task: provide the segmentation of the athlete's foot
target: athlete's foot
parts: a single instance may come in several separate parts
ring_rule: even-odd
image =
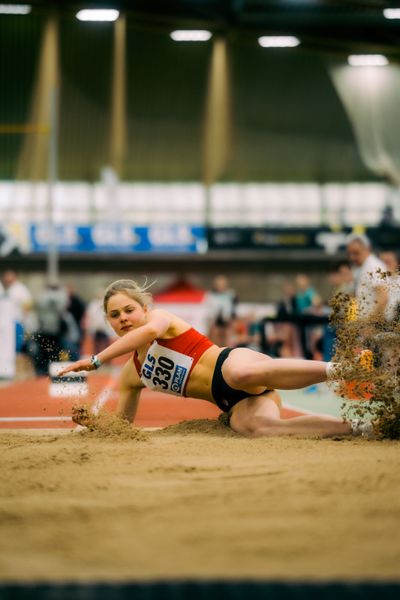
[[[373,358],[371,351],[367,350],[363,350],[355,359],[354,361],[346,364],[341,362],[329,362],[327,368],[327,381],[343,380],[347,381],[352,380],[363,381],[371,378],[371,373],[374,371]]]
[[[359,436],[363,437],[367,439],[376,439],[376,435],[375,432],[374,427],[371,421],[359,419],[351,419],[352,434],[355,436]]]

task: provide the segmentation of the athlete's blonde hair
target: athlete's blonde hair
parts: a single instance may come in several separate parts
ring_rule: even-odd
[[[133,280],[122,279],[109,284],[104,294],[103,304],[104,312],[107,313],[107,309],[108,303],[111,297],[118,293],[122,293],[126,295],[130,298],[138,302],[142,306],[148,306],[152,301],[152,294],[147,291],[154,283],[147,284],[147,279],[143,286],[141,286]]]

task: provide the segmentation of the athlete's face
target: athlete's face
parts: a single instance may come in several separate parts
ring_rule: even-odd
[[[109,299],[107,307],[107,318],[111,326],[118,336],[123,336],[130,331],[135,329],[143,325],[147,322],[148,309],[135,300],[132,299],[124,293],[117,293]]]

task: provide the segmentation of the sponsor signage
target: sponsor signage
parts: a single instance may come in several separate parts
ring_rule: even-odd
[[[331,255],[345,249],[347,236],[355,231],[349,227],[338,230],[334,230],[327,228],[250,228],[221,227],[217,228],[210,228],[208,232],[208,250],[250,250],[254,251],[269,250],[322,250]],[[400,234],[400,228],[394,227],[392,228],[366,228],[365,232],[374,247],[384,249],[395,248],[399,246]]]
[[[121,223],[101,223],[90,226],[70,224],[56,226],[57,244],[60,253],[115,253],[154,252],[189,253],[204,252],[206,248],[206,231],[203,226],[180,224],[164,224],[138,227]],[[47,252],[50,242],[51,230],[47,224],[31,225],[30,237],[31,241],[31,251],[35,253]]]
[[[108,223],[104,222],[92,225],[68,224],[60,224],[56,225],[57,247],[60,254],[128,254],[137,253],[204,254],[208,251],[229,250],[263,251],[268,250],[320,250],[331,256],[345,248],[347,236],[359,228],[345,227],[341,229],[331,229],[327,227],[278,228],[258,227],[208,227],[200,225],[182,224],[159,224],[148,226],[135,226],[123,223]],[[31,254],[45,254],[50,246],[51,228],[47,223],[26,225],[10,224],[0,227],[0,257]],[[399,248],[400,226],[364,228],[365,233],[369,238],[373,247],[379,249],[395,249]]]

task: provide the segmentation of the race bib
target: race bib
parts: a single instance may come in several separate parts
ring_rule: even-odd
[[[183,396],[185,387],[193,361],[193,358],[160,345],[155,341],[150,347],[142,366],[141,375],[141,380],[145,386],[153,390],[175,395]]]

